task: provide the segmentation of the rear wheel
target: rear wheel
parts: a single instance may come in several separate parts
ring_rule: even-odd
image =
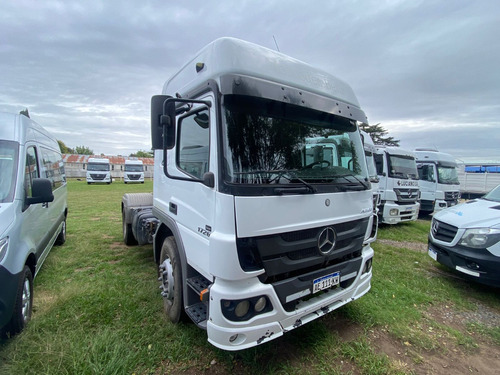
[[[123,210],[122,213],[123,234],[124,243],[128,246],[138,245],[137,244],[137,242],[133,234],[132,229],[132,225],[127,223],[126,224],[126,219],[125,210]]]
[[[60,246],[64,244],[66,240],[66,219],[64,219],[61,230],[57,238],[56,237],[55,245]]]
[[[160,287],[164,305],[164,311],[171,322],[176,323],[180,321],[183,308],[182,291],[182,275],[180,259],[175,241],[173,237],[166,237],[163,243],[160,256],[159,275]]]
[[[13,313],[7,329],[12,336],[22,331],[28,323],[31,318],[32,313],[33,295],[33,276],[29,266],[24,266],[23,275],[18,286],[16,299],[15,301]]]

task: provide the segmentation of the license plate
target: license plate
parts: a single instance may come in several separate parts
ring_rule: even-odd
[[[433,259],[436,261],[437,261],[437,253],[434,249],[433,250],[430,246],[428,250],[428,255]]]
[[[340,272],[336,272],[331,274],[323,276],[314,280],[313,283],[313,293],[315,293],[325,289],[330,288],[339,284],[340,278]]]

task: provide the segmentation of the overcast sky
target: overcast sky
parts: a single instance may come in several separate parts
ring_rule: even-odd
[[[138,150],[150,150],[149,113],[151,95],[160,94],[164,82],[205,45],[219,37],[231,36],[276,49],[275,39],[281,52],[327,71],[351,84],[371,124],[379,123],[406,148],[433,146],[462,160],[500,160],[500,1],[488,0],[399,1],[395,0],[255,1],[168,1],[82,0],[48,1],[0,0],[0,111],[17,113],[27,107],[32,118],[41,124],[69,147],[87,146],[99,154],[127,155]]]

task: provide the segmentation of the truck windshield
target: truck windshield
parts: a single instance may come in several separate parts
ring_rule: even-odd
[[[0,203],[12,202],[14,198],[15,187],[16,183],[18,160],[18,154],[19,146],[17,142],[0,140]]]
[[[143,165],[135,165],[125,164],[125,172],[143,172]]]
[[[410,156],[400,155],[390,155],[389,153],[388,158],[389,164],[388,162],[389,177],[395,178],[406,179],[418,179],[418,174],[414,157]]]
[[[101,163],[88,163],[87,170],[90,171],[109,171],[110,169],[109,164]]]
[[[437,169],[438,173],[438,182],[442,184],[459,184],[457,169],[456,167],[452,166],[450,166],[438,165]]]
[[[364,190],[367,177],[364,151],[355,121],[331,114],[284,103],[261,98],[237,95],[225,95],[224,100],[225,117],[224,140],[224,152],[225,181],[234,184],[285,184],[295,183],[304,185],[315,184],[360,185]]]

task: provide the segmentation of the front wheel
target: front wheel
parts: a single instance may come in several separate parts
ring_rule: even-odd
[[[166,237],[163,243],[160,256],[159,273],[160,288],[164,304],[164,312],[172,323],[177,323],[180,321],[183,308],[182,291],[182,275],[180,259],[174,237]]]
[[[12,336],[21,332],[26,326],[31,318],[32,313],[33,295],[33,276],[29,266],[24,266],[23,275],[18,286],[16,299],[14,305],[13,314],[9,323],[8,330]]]
[[[61,230],[58,236],[55,241],[55,245],[58,246],[59,246],[63,245],[66,241],[66,219],[64,219]]]

